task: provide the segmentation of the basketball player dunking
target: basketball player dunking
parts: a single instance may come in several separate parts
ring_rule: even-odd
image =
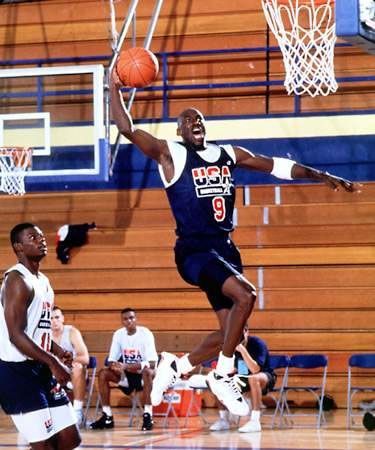
[[[176,231],[175,259],[179,273],[185,281],[202,289],[206,294],[219,320],[220,329],[210,334],[191,353],[178,358],[172,354],[163,351],[154,380],[151,399],[154,406],[161,402],[163,393],[180,375],[188,373],[199,363],[219,355],[217,368],[208,375],[207,380],[211,390],[230,412],[237,415],[248,415],[249,409],[231,374],[234,368],[234,351],[242,336],[243,329],[253,308],[256,298],[256,288],[243,276],[240,254],[230,238],[230,233],[233,229],[232,219],[235,197],[235,189],[232,176],[233,170],[238,167],[269,173],[281,179],[309,179],[323,182],[333,189],[341,188],[349,192],[358,191],[358,184],[314,169],[283,158],[270,158],[255,154],[241,147],[229,145],[217,145],[207,142],[204,116],[195,108],[188,108],[179,115],[177,125],[177,135],[182,138],[182,142],[171,142],[157,138],[133,125],[132,119],[125,106],[120,91],[121,84],[114,70],[111,79],[111,104],[112,114],[120,132],[146,155],[158,163],[160,175],[164,185],[177,226]]]

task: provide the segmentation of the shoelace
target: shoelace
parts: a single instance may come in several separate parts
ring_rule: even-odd
[[[173,375],[171,381],[168,385],[168,388],[170,388],[175,384],[177,380],[177,376],[175,375]]]
[[[171,374],[171,380],[167,386],[167,389],[171,388],[176,383],[177,379],[178,379],[177,374],[173,374],[172,376]],[[171,367],[174,372],[176,371]]]
[[[238,396],[242,396],[239,386],[246,386],[246,385],[237,375],[233,375],[235,376],[229,377],[229,381],[227,383],[229,388]]]
[[[240,386],[245,387],[246,385],[246,383],[242,381],[240,377],[236,374],[233,377],[235,380],[236,385],[237,383],[238,389],[240,389]]]

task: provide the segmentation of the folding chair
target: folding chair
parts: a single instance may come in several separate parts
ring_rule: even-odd
[[[281,403],[280,416],[280,423],[284,420],[293,424],[292,418],[298,417],[312,417],[316,419],[316,427],[320,428],[326,421],[323,410],[323,402],[326,384],[328,360],[327,356],[322,354],[299,354],[291,356],[288,371],[288,380],[286,385],[283,390]],[[288,405],[288,394],[291,392],[305,392],[312,395],[318,406],[318,413],[303,413],[291,412]],[[313,376],[318,378],[317,384],[311,385],[299,384],[297,380],[292,382],[292,375],[298,375],[298,379],[305,376]],[[304,423],[302,426],[309,426]]]
[[[355,417],[362,416],[363,414],[353,412],[353,398],[358,393],[366,393],[375,392],[375,381],[372,386],[353,384],[353,378],[358,383],[361,378],[373,376],[375,375],[374,371],[375,367],[375,353],[371,354],[354,354],[349,357],[348,364],[348,379],[347,402],[347,429],[359,425],[355,423]]]
[[[85,427],[87,422],[90,408],[92,399],[93,392],[95,384],[95,380],[97,367],[97,360],[95,356],[89,356],[89,363],[87,366],[87,372],[86,393],[85,404],[83,418],[83,427]]]
[[[204,424],[204,425],[208,425],[208,422],[204,415],[202,411],[201,406],[197,401],[198,396],[201,395],[202,391],[209,390],[208,386],[206,382],[207,375],[199,374],[193,374],[188,380],[188,385],[192,392],[188,408],[187,409],[185,421],[185,427],[187,426],[187,422],[189,418],[193,416],[193,411],[197,411],[200,418]]]
[[[153,412],[153,417],[164,417],[163,424],[163,428],[167,427],[169,423],[168,421],[171,416],[174,420],[178,428],[180,424],[176,411],[174,407],[174,403],[180,398],[180,394],[177,392],[179,388],[180,389],[186,388],[186,382],[180,381],[182,380],[177,380],[175,384],[166,391],[163,395],[163,402],[166,406],[165,411],[157,411],[157,408],[154,407]]]
[[[280,414],[284,389],[287,384],[288,378],[288,372],[290,361],[289,356],[285,355],[270,355],[270,366],[275,372],[277,376],[277,383],[272,390],[269,391],[266,395],[266,397],[271,397],[275,404],[273,412],[268,414],[267,412],[262,413],[262,418],[269,416],[271,419],[271,428],[274,428],[275,422],[278,415]]]

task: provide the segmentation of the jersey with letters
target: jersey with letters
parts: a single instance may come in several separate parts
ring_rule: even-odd
[[[70,336],[72,328],[72,325],[63,325],[63,330],[60,341],[61,342],[57,342],[60,347],[61,347],[65,350],[72,353],[74,359],[76,355],[76,353],[71,340]]]
[[[122,362],[127,364],[140,363],[144,361],[157,361],[158,357],[155,345],[155,342],[153,334],[148,328],[137,325],[135,334],[129,335],[126,328],[124,327],[115,331],[113,336],[109,354],[108,361],[117,361],[121,359]]]
[[[27,283],[33,287],[34,295],[32,300],[27,310],[27,324],[24,332],[39,346],[46,351],[51,351],[51,312],[54,300],[54,294],[48,279],[44,274],[40,272],[36,275],[32,273],[22,264],[18,263],[5,272],[4,278],[12,271],[17,271],[22,275]],[[1,341],[0,350],[0,360],[7,361],[20,362],[29,358],[18,350],[10,341],[8,330],[4,315],[4,308],[0,302],[0,337]]]
[[[236,162],[235,154],[232,145],[219,146],[210,142],[205,149],[201,151],[187,150],[183,143],[167,142],[174,165],[174,175],[170,183],[165,179],[163,169],[159,165],[159,172],[164,184],[174,217],[177,225],[176,232],[177,236],[181,238],[208,235],[212,236],[229,232],[233,230],[233,212],[235,200],[235,189],[232,175]]]

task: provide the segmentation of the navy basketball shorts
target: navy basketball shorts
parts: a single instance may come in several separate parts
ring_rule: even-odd
[[[56,407],[68,404],[69,400],[64,390],[59,388],[48,367],[48,366],[32,360],[28,360],[20,362],[6,362],[0,360],[0,403],[6,414],[11,415],[30,412],[48,408]]]
[[[243,269],[240,254],[237,248],[228,236],[223,236],[213,237],[203,236],[200,238],[178,239],[175,248],[175,259],[178,271],[183,279],[191,285],[198,286],[205,292],[212,307],[215,311],[223,309],[230,309],[233,305],[233,301],[222,294],[222,287],[224,283],[230,276],[242,274]]]
[[[266,386],[264,387],[262,391],[262,395],[266,395],[271,391],[272,391],[275,385],[277,380],[277,375],[273,372],[263,371],[263,372],[266,376],[268,381],[267,382]],[[241,392],[244,393],[249,392],[250,390],[249,380],[249,376],[243,375],[239,375],[239,380],[243,383],[240,387]]]
[[[118,384],[118,388],[126,395],[130,395],[133,391],[139,392],[143,390],[142,375],[143,374],[141,374],[125,371],[125,380],[123,380]],[[124,381],[127,381],[126,386],[124,382]]]

